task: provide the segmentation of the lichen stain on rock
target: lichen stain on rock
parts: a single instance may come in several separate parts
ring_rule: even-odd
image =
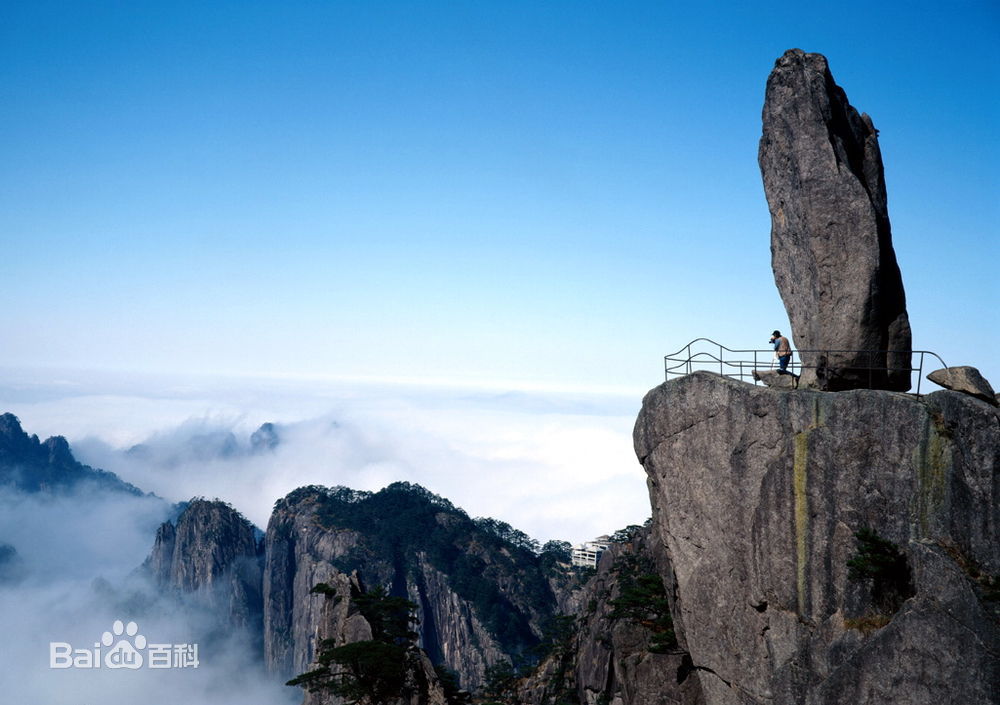
[[[794,440],[793,482],[795,527],[796,535],[796,558],[798,609],[800,617],[805,617],[809,612],[807,585],[809,519],[807,462],[808,458],[808,431],[796,433]]]
[[[821,427],[825,424],[823,409],[823,405],[821,403],[822,397],[815,395],[813,399],[813,407],[812,422],[809,430]]]
[[[940,514],[946,502],[946,477],[951,467],[951,452],[950,433],[944,426],[938,414],[930,413],[923,441],[915,450],[916,458],[914,464],[918,471],[919,490],[916,496],[918,525],[920,533],[919,538],[926,538],[934,534],[933,517]]]

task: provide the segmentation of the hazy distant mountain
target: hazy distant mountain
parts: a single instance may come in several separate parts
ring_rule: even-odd
[[[126,450],[127,457],[140,460],[147,464],[170,468],[189,463],[200,462],[238,460],[247,456],[258,455],[274,451],[281,442],[280,427],[270,422],[263,424],[248,437],[240,438],[230,429],[212,428],[196,424],[186,424],[171,432],[156,435]]]
[[[16,582],[21,578],[23,571],[22,561],[15,548],[9,544],[4,543],[0,543],[0,585],[7,583]]]
[[[36,435],[29,435],[23,431],[19,419],[11,413],[0,414],[0,487],[10,487],[24,492],[35,493],[44,492],[59,493],[91,488],[140,496],[145,495],[140,489],[120,479],[116,474],[82,464],[75,459],[65,438],[61,436],[55,436],[41,442]]]
[[[281,440],[278,427],[272,423],[268,422],[261,425],[250,437],[251,452],[256,453],[261,453],[274,450],[280,444]]]

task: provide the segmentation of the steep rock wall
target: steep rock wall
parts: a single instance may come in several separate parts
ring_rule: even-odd
[[[328,626],[327,603],[323,595],[309,593],[319,583],[334,584],[346,578],[332,563],[356,546],[360,538],[359,533],[347,530],[335,532],[327,531],[318,525],[315,514],[317,497],[305,497],[299,503],[277,507],[270,520],[265,539],[265,560],[263,580],[263,601],[264,655],[267,668],[285,679],[304,672],[313,661],[319,641],[324,638],[338,638],[338,632],[321,633]]]
[[[509,659],[479,619],[469,603],[456,594],[449,585],[447,577],[428,562],[422,553],[418,558],[418,571],[408,584],[408,597],[417,607],[419,636],[418,644],[436,661],[444,664],[463,677],[463,683],[482,683],[485,679],[486,670],[490,665]]]
[[[261,610],[261,566],[253,526],[236,510],[224,502],[193,499],[174,523],[166,522],[159,527],[152,551],[145,564],[155,582],[166,590],[197,595],[231,625],[245,627],[258,636],[260,632]]]
[[[349,576],[342,573],[335,573],[325,582],[324,594],[311,596],[320,598],[319,602],[312,600],[313,615],[316,620],[316,632],[322,640],[332,640],[332,647],[373,639],[372,628],[352,599],[363,588],[356,574]],[[384,703],[384,705],[447,705],[447,699],[433,666],[425,652],[412,648],[406,678],[407,694]],[[345,705],[346,700],[323,690],[305,690],[303,705]],[[310,670],[318,664],[308,664]]]
[[[668,596],[672,594],[673,580],[672,569],[662,546],[651,540],[648,529],[628,543],[615,545],[603,556],[598,574],[588,588],[587,611],[580,616],[577,643],[577,689],[580,702],[589,705],[606,702],[616,705],[698,705],[702,702],[699,680],[691,677],[690,660],[680,634],[677,646],[666,653],[657,653],[651,649],[651,630],[636,620],[615,616],[614,601],[622,597],[624,564],[630,559],[659,572]]]

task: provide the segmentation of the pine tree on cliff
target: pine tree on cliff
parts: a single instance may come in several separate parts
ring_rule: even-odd
[[[389,596],[380,586],[369,591],[352,594],[351,599],[371,627],[372,639],[337,646],[333,639],[326,639],[321,642],[316,661],[320,666],[289,681],[287,685],[303,687],[312,692],[327,692],[345,699],[349,705],[382,705],[409,694],[407,674],[413,670],[416,634],[410,626],[416,621],[413,615],[416,605],[405,598]],[[322,583],[313,588],[313,592],[330,595],[332,588]]]

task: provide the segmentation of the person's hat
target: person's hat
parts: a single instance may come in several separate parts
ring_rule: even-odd
[[[779,337],[781,334],[779,330],[774,330],[772,334],[772,336],[777,337]]]

